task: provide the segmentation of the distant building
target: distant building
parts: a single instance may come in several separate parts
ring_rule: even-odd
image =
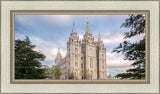
[[[107,75],[107,79],[110,80],[112,80],[121,79],[114,76],[110,76],[112,75],[110,73],[108,77]]]
[[[54,70],[55,66],[50,67],[47,65],[42,65],[42,68],[47,70],[44,72],[47,74],[48,78],[46,79],[55,79],[54,76]]]
[[[75,29],[75,25],[73,23],[73,29],[69,38],[69,40],[67,43],[67,52],[65,58],[62,58],[60,51],[59,49],[55,60],[55,64],[59,67],[61,68],[61,70],[62,74],[61,79],[106,79],[107,75],[106,70],[106,48],[104,48],[104,44],[101,39],[100,35],[99,33],[98,41],[94,41],[94,38],[90,31],[90,29],[88,19],[87,20],[87,24],[86,31],[81,42],[79,39],[79,36],[76,31]]]

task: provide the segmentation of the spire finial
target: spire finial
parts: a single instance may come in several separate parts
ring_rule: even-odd
[[[99,33],[98,41],[101,41],[100,32]]]
[[[60,53],[60,48],[58,48],[58,53]]]
[[[75,22],[73,20],[73,28],[72,32],[76,33],[74,32],[76,32],[75,29]]]
[[[87,23],[86,34],[89,34],[90,32],[89,21],[87,17]]]

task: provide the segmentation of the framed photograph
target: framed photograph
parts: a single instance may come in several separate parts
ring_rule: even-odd
[[[153,1],[149,0],[124,1],[118,0],[113,1],[109,0],[102,0],[98,1],[94,0],[81,1],[81,0],[76,1],[72,0],[47,0],[49,1],[41,0],[17,0],[1,0],[1,13],[0,20],[1,34],[0,32],[1,40],[1,46],[0,81],[0,94],[11,94],[24,93],[31,94],[35,93],[39,94],[72,93],[91,93],[120,94],[118,93],[127,94],[160,94],[160,68],[159,47],[160,43],[159,32],[159,24],[160,20],[159,15],[160,4],[158,0]]]

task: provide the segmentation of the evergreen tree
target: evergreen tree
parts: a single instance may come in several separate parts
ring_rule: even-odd
[[[45,71],[42,67],[41,60],[42,62],[45,58],[45,57],[42,53],[34,51],[33,48],[35,48],[35,45],[32,45],[30,40],[27,36],[23,41],[18,39],[19,40],[15,40],[15,79],[42,79],[47,78],[46,73],[45,75]]]
[[[125,78],[134,79],[144,79],[145,77],[145,36],[143,39],[137,42],[132,42],[132,43],[129,41],[124,41],[123,43],[119,43],[121,44],[112,51],[115,52],[119,53],[121,52],[124,56],[124,60],[134,61],[133,62],[132,66],[135,68],[128,69],[125,74],[124,73],[116,75],[116,77],[119,77],[123,79]],[[146,33],[145,32],[145,16],[141,15],[129,15],[129,16],[121,26],[121,27],[125,27],[130,29],[130,31],[129,32],[125,32],[124,35],[124,39],[129,39],[138,35]]]

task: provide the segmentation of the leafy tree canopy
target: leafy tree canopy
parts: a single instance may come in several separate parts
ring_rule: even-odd
[[[60,79],[60,78],[62,74],[60,70],[62,69],[57,66],[55,66],[54,71],[55,80],[56,79]]]

